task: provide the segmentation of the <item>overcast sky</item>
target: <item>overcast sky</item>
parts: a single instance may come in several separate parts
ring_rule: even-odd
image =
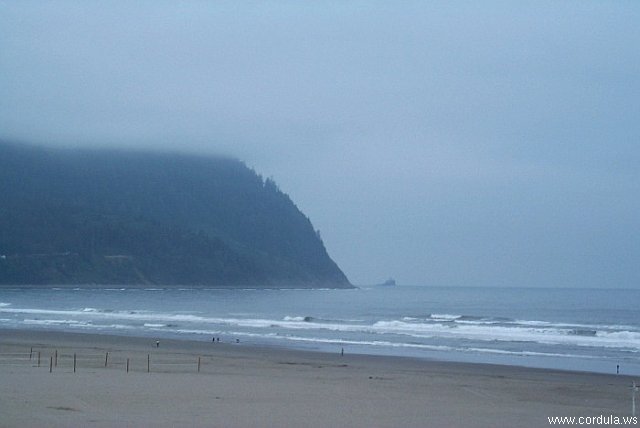
[[[0,1],[0,138],[26,142],[81,146],[117,146],[171,149],[207,154],[221,153],[236,156],[265,176],[272,176],[321,232],[330,254],[354,284],[373,284],[393,276],[401,284],[457,286],[640,287],[640,2],[636,1],[247,1]]]

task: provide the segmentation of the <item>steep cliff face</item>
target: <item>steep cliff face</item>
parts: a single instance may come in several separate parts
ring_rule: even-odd
[[[173,154],[94,150],[48,149],[0,142],[0,284],[139,284],[278,287],[351,287],[346,277],[329,256],[321,240],[309,220],[271,180],[264,180],[240,161],[227,158],[201,157]]]

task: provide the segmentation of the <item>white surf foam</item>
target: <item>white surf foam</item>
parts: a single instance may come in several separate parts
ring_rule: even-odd
[[[22,322],[29,325],[48,325],[52,326],[61,325],[75,326],[88,325],[88,323],[75,320],[61,319],[26,319]]]
[[[283,319],[283,321],[294,321],[296,322],[305,321],[305,319],[310,319],[310,317],[296,316],[285,316]]]
[[[438,321],[453,321],[458,319],[461,318],[461,315],[449,314],[430,314],[430,319]]]
[[[487,341],[508,341],[531,342],[547,344],[586,346],[640,349],[640,332],[622,331],[617,332],[595,331],[593,335],[577,334],[575,329],[571,329],[551,327],[543,328],[518,326],[456,325],[437,323],[409,323],[401,321],[379,321],[372,326],[374,331],[409,335],[418,338],[426,338],[437,337]]]
[[[574,346],[616,348],[627,350],[640,350],[640,330],[616,330],[610,325],[607,329],[596,326],[554,323],[538,321],[524,321],[474,318],[451,314],[433,314],[427,319],[405,317],[400,320],[383,320],[371,323],[330,320],[321,320],[306,316],[286,316],[282,319],[247,318],[233,317],[212,317],[189,313],[170,313],[135,310],[115,310],[87,307],[76,310],[63,310],[24,308],[16,308],[5,304],[0,306],[0,313],[11,314],[21,314],[32,320],[36,318],[52,318],[48,321],[38,321],[42,323],[63,323],[72,319],[79,324],[84,323],[104,324],[108,319],[113,324],[123,324],[128,321],[149,328],[159,328],[170,325],[178,325],[185,328],[192,326],[210,326],[212,330],[222,330],[235,327],[260,330],[280,329],[284,331],[321,330],[329,332],[340,332],[404,336],[422,339],[439,339],[496,342],[526,342],[550,345],[570,345]],[[399,344],[408,340],[398,340]]]

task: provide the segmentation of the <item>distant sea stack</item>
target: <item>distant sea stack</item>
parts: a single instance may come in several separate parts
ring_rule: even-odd
[[[165,153],[106,150],[53,149],[0,142],[0,285],[128,285],[305,288],[352,288],[345,275],[329,256],[319,235],[309,220],[271,179],[265,180],[238,160],[220,157],[202,157]]]

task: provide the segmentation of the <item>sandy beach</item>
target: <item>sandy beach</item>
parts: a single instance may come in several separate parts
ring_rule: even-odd
[[[0,426],[7,427],[331,427],[549,427],[548,416],[630,416],[632,377],[546,370],[517,367],[430,361],[407,358],[331,354],[253,347],[231,341],[227,343],[163,340],[157,345],[155,339],[36,331],[0,330]]]

